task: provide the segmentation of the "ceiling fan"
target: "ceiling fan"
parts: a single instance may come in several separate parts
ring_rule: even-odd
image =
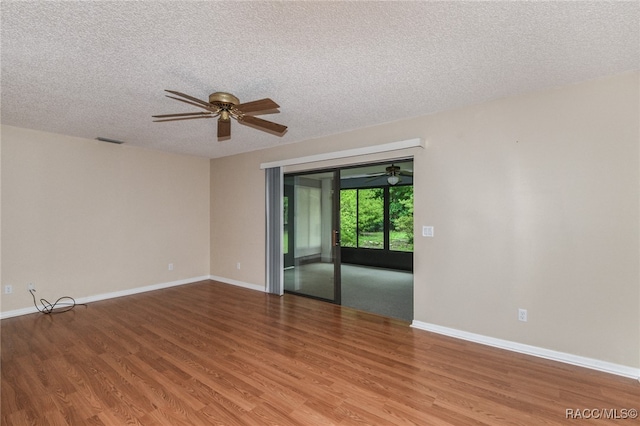
[[[164,90],[176,96],[165,95],[168,97],[206,110],[198,112],[155,115],[151,117],[160,119],[153,122],[158,122],[218,117],[218,124],[217,135],[218,139],[226,139],[230,137],[231,131],[231,117],[241,123],[280,136],[285,133],[287,126],[268,121],[254,116],[270,113],[278,112],[279,105],[269,98],[244,103],[240,103],[239,99],[231,94],[223,92],[216,92],[209,95],[209,101],[207,102],[183,93],[171,90]]]
[[[369,176],[373,176],[370,180],[374,180],[379,178],[383,176],[387,176],[387,182],[392,186],[397,184],[402,181],[401,176],[413,177],[413,173],[409,171],[403,170],[399,167],[393,164],[390,166],[386,167],[384,172],[369,174]]]

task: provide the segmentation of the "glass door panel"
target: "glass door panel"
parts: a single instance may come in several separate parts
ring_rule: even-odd
[[[339,234],[337,230],[337,198],[340,192],[335,189],[338,180],[336,170],[318,173],[293,175],[285,175],[284,181],[288,215],[286,221],[287,251],[285,259],[284,282],[285,291],[330,301],[340,304],[339,243]]]

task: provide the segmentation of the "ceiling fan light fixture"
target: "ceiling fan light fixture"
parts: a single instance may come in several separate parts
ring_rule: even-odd
[[[394,174],[388,177],[387,180],[388,183],[393,186],[400,182],[400,177],[399,177]]]

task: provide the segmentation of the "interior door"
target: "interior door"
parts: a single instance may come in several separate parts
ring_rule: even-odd
[[[335,170],[300,174],[286,174],[284,180],[284,192],[289,213],[286,219],[285,236],[287,247],[284,265],[284,288],[286,292],[312,297],[340,304],[340,262],[339,207],[339,172]]]

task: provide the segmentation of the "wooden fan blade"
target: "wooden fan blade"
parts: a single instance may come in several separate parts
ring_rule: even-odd
[[[230,137],[231,129],[231,121],[230,119],[226,120],[219,119],[218,122],[218,126],[217,135],[219,139],[222,138],[226,138]]]
[[[208,115],[206,116],[213,114],[210,112],[196,112],[192,113],[184,113],[170,114],[154,115],[151,117],[156,118],[162,118],[177,117],[198,116],[203,116]]]
[[[186,117],[176,118],[172,118],[157,120],[152,120],[155,122],[176,121],[181,120],[186,120],[204,118],[211,118],[215,116],[213,115],[204,115],[200,116]]]
[[[208,106],[203,105],[183,99],[168,95],[164,95],[172,99],[174,99],[188,104],[194,106],[201,108],[203,108],[214,113],[218,113],[220,110],[219,108],[213,105],[206,105]]]
[[[184,98],[196,103],[206,106],[210,107],[214,107],[210,103],[180,92],[169,90],[165,90],[165,91]]]
[[[247,115],[238,117],[238,121],[243,124],[248,124],[259,128],[262,130],[267,130],[275,133],[282,134],[287,130],[287,126],[282,125],[272,122],[255,117]]]
[[[237,105],[233,108],[243,113],[254,113],[256,112],[270,110],[279,108],[279,105],[272,100],[268,98],[262,99]]]

